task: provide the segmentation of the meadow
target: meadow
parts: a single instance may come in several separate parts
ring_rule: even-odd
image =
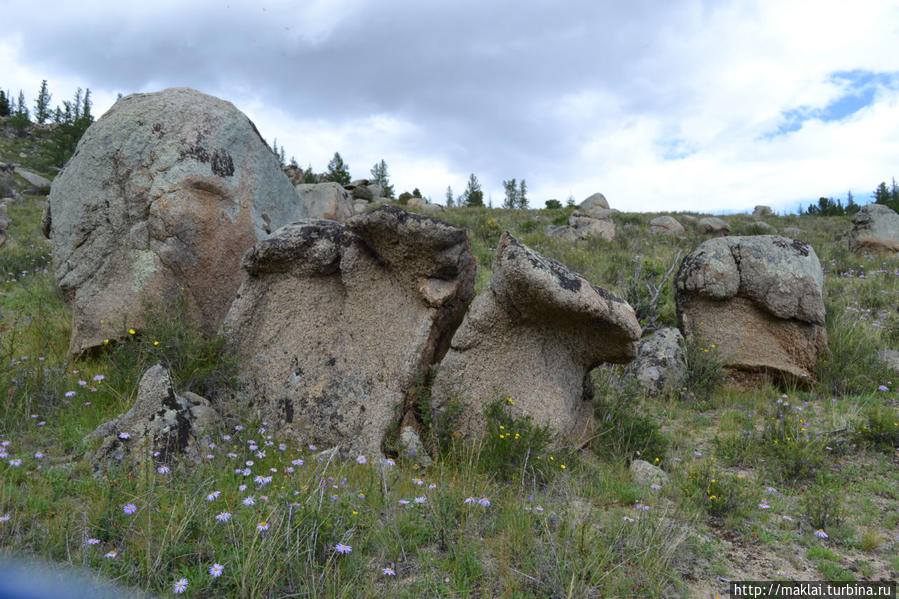
[[[345,461],[304,441],[303,431],[275,430],[241,404],[234,358],[225,354],[221,340],[203,338],[183,316],[183,307],[152,306],[148,327],[131,333],[131,323],[122,323],[122,337],[94,354],[70,360],[66,355],[71,316],[53,277],[49,244],[38,230],[44,197],[25,195],[25,201],[9,204],[10,237],[0,254],[0,557],[21,556],[86,569],[105,579],[154,596],[219,597],[724,597],[728,580],[896,580],[899,567],[899,412],[895,376],[878,358],[879,350],[899,347],[899,259],[851,254],[842,238],[851,226],[848,217],[778,216],[764,218],[776,228],[798,227],[824,266],[829,349],[808,386],[745,385],[729,376],[712,346],[687,345],[688,383],[661,397],[648,398],[613,365],[595,370],[597,432],[586,448],[554,448],[545,430],[509,416],[504,406],[515,398],[497,397],[489,410],[487,434],[476,444],[426,434],[435,462],[423,468],[418,456],[400,452]],[[704,239],[693,231],[683,238],[658,237],[649,231],[652,214],[616,213],[616,240],[566,243],[544,236],[545,224],[564,224],[571,209],[510,211],[456,207],[442,218],[468,228],[478,264],[477,289],[488,281],[494,248],[503,230],[628,300],[645,327],[676,326],[671,266]],[[171,366],[177,391],[191,390],[212,400],[225,417],[223,429],[210,432],[211,450],[201,462],[94,470],[87,458],[99,443],[83,440],[95,427],[130,409],[142,372],[161,359]],[[14,159],[48,176],[39,141],[2,139],[0,160]],[[670,475],[664,485],[640,486],[627,467],[637,457],[658,465]],[[760,233],[750,215],[725,216],[736,235]]]

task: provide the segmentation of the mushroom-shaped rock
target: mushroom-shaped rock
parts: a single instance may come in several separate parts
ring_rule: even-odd
[[[849,235],[849,245],[852,250],[857,251],[879,252],[893,254],[899,251],[899,215],[887,206],[879,204],[869,204],[862,207],[852,218],[853,227]]]
[[[602,193],[594,193],[581,202],[579,209],[591,216],[599,218],[604,218],[610,207],[606,198]]]
[[[697,339],[703,343],[715,344],[727,367],[744,372],[766,372],[798,380],[810,375],[821,351],[826,347],[825,310],[823,299],[823,273],[814,249],[804,242],[779,236],[736,236],[707,240],[684,258],[676,278],[676,302],[679,327],[687,339]]]
[[[197,462],[200,458],[202,432],[209,432],[218,425],[219,418],[207,400],[191,392],[186,392],[180,395],[175,392],[171,376],[167,368],[162,363],[158,363],[145,372],[140,381],[134,405],[126,414],[100,425],[85,440],[90,441],[102,439],[102,445],[91,457],[96,470],[104,466],[123,461],[140,464],[149,459],[160,464],[168,464],[181,455]]]
[[[239,367],[264,418],[290,425],[308,439],[322,445],[339,445],[342,452],[379,453],[384,436],[410,406],[415,384],[421,382],[448,345],[449,337],[473,294],[475,263],[465,229],[387,205],[349,220],[348,225],[326,220],[301,221],[281,228],[249,250],[244,258],[245,279],[223,325],[231,346],[244,357]]]
[[[291,184],[251,121],[230,103],[183,87],[150,94],[134,94],[124,97],[86,131],[69,163],[52,183],[46,222],[50,225],[56,281],[72,302],[72,329],[69,350],[75,354],[144,324],[146,301],[166,302],[182,292],[186,297],[188,314],[206,333],[216,332],[241,281],[240,260],[245,250],[272,229],[305,216]]]
[[[632,309],[627,303],[588,281],[563,265],[526,247],[505,232],[499,241],[489,284],[475,299],[452,340],[449,351],[441,363],[432,388],[432,402],[438,412],[445,412],[455,401],[463,405],[459,431],[474,436],[484,430],[483,412],[485,406],[495,400],[513,398],[515,404],[508,407],[516,414],[531,416],[535,424],[550,427],[554,432],[575,442],[582,441],[592,424],[592,407],[585,394],[585,379],[589,371],[601,362],[627,362],[634,357],[641,329]]]

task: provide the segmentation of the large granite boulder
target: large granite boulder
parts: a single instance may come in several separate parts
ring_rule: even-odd
[[[719,236],[725,236],[729,234],[730,230],[728,223],[721,219],[716,217],[704,217],[697,222],[697,229],[698,233]]]
[[[768,217],[774,215],[773,210],[770,206],[764,205],[756,205],[752,213],[752,216],[757,217]]]
[[[879,204],[869,204],[862,207],[852,218],[853,227],[849,234],[849,247],[855,251],[863,251],[889,253],[899,252],[899,215],[887,206]]]
[[[779,236],[736,236],[708,240],[685,257],[676,276],[676,297],[678,324],[686,338],[715,345],[728,367],[739,371],[771,373],[787,379],[801,380],[811,374],[820,353],[826,348],[825,313],[823,298],[823,273],[814,249],[804,242]]]
[[[605,218],[610,208],[608,202],[602,193],[595,193],[590,196],[581,202],[579,209],[582,212],[597,218]]]
[[[220,419],[207,400],[191,392],[176,394],[170,373],[164,364],[158,363],[145,372],[140,381],[135,403],[127,413],[98,426],[85,440],[89,442],[102,439],[101,447],[90,456],[97,471],[102,467],[122,462],[140,464],[148,460],[160,464],[169,464],[180,456],[198,462],[205,453],[209,442],[204,439],[203,432],[212,432],[218,427]]]
[[[224,323],[230,345],[243,356],[240,368],[263,417],[303,431],[303,437],[322,445],[339,445],[344,454],[379,452],[386,433],[396,424],[411,417],[414,387],[425,379],[432,364],[444,354],[452,332],[473,295],[476,264],[465,229],[387,205],[350,219],[347,225],[325,220],[307,220],[285,226],[251,248],[244,258],[245,279]]]
[[[189,314],[204,332],[215,333],[243,277],[239,267],[243,252],[270,230],[305,216],[304,208],[275,157],[250,120],[230,103],[188,88],[171,88],[157,93],[129,95],[121,99],[85,132],[66,168],[52,182],[47,219],[51,235],[56,280],[72,303],[73,320],[69,351],[75,354],[144,324],[145,301],[170,301],[179,293],[186,295]]]
[[[685,359],[682,345],[683,337],[679,330],[675,328],[663,328],[638,343],[636,359],[628,365],[628,371],[636,378],[647,393],[651,395],[656,395],[676,390],[681,387],[686,375]]]
[[[440,365],[432,387],[432,403],[436,409],[435,421],[440,422],[453,404],[462,406],[460,421],[454,424],[462,434],[476,435],[484,430],[484,407],[493,401],[512,398],[515,403],[508,408],[518,415],[530,415],[535,424],[550,427],[557,434],[573,442],[583,441],[592,426],[591,383],[587,374],[601,362],[627,362],[633,358],[641,329],[632,309],[627,303],[588,281],[563,265],[524,246],[505,231],[497,247],[492,274],[488,287],[477,296],[452,340],[450,349]]]
[[[340,184],[333,182],[312,184],[300,184],[295,186],[296,192],[300,202],[305,208],[306,218],[334,220],[340,222],[346,222],[355,213],[353,200],[350,195]]]
[[[685,229],[681,223],[672,216],[664,215],[653,218],[650,222],[651,232],[657,234],[671,236],[680,236],[685,233]]]

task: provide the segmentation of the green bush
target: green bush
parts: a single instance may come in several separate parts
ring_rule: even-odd
[[[513,398],[491,402],[485,409],[486,427],[484,440],[478,460],[479,468],[483,471],[494,473],[500,480],[509,481],[519,479],[526,474],[542,482],[549,480],[560,468],[567,468],[563,461],[558,461],[546,451],[553,439],[549,427],[534,426],[530,416],[518,417],[512,415],[509,410],[514,404]]]
[[[809,488],[802,499],[803,517],[814,530],[823,530],[840,525],[843,519],[842,499],[844,492],[832,477],[825,475],[820,475],[817,480],[816,484]]]
[[[681,396],[692,401],[698,401],[702,405],[706,405],[710,400],[714,392],[721,386],[725,360],[720,354],[716,345],[711,343],[707,344],[698,339],[684,341],[685,379],[684,386],[681,391]]]
[[[865,420],[855,431],[854,440],[859,446],[892,454],[896,448],[899,448],[899,416],[894,409],[888,409],[880,404],[866,410],[864,414]]]
[[[639,412],[639,400],[643,392],[632,378],[620,377],[610,372],[607,380],[601,380],[596,392],[597,397],[602,398],[595,403],[594,412],[597,421],[596,432],[590,442],[590,448],[599,455],[608,455],[618,458],[632,459],[635,455],[652,462],[656,460],[664,461],[668,448],[668,440],[662,433],[658,424],[651,418]]]
[[[681,491],[696,505],[702,509],[711,517],[718,518],[736,514],[747,505],[746,494],[738,479],[719,470],[711,460],[706,460],[695,465],[688,470],[681,484]]]
[[[819,360],[816,366],[816,378],[820,393],[828,395],[852,395],[871,392],[891,376],[888,368],[878,357],[878,351],[882,346],[879,332],[867,322],[861,319],[858,310],[829,302],[825,303],[827,310],[826,325],[828,337],[828,350]]]

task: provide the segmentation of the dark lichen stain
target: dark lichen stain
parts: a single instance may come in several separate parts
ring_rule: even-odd
[[[211,168],[214,174],[223,177],[231,177],[234,173],[234,167],[232,159],[230,155],[226,150],[217,149],[213,152]]]
[[[162,124],[160,123],[156,123],[152,126],[152,130],[155,135],[159,138],[161,138],[164,134],[164,129]]]
[[[279,401],[279,405],[280,411],[284,417],[284,421],[289,423],[293,422],[294,412],[293,402],[288,398],[284,398]]]
[[[179,158],[182,160],[186,158],[191,158],[202,163],[209,163],[210,158],[208,151],[199,143],[184,143],[184,141],[179,153]]]
[[[806,258],[809,254],[809,246],[804,242],[796,239],[788,240],[781,238],[777,238],[772,241],[774,245],[783,249],[790,247],[796,252]]]

